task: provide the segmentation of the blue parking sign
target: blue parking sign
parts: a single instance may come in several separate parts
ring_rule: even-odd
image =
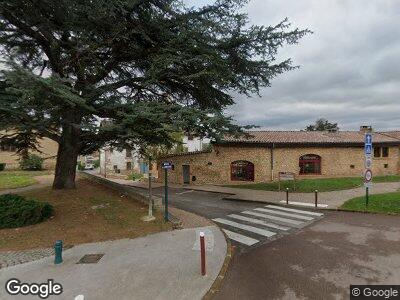
[[[366,133],[365,136],[365,142],[366,146],[367,144],[372,145],[372,134],[370,133]]]
[[[371,155],[372,153],[372,145],[370,144],[365,144],[365,154],[367,155]]]

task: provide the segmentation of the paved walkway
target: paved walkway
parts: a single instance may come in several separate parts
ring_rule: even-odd
[[[185,188],[194,190],[212,192],[219,192],[228,194],[225,199],[271,203],[283,203],[286,199],[286,192],[266,191],[255,190],[249,189],[233,188],[209,185],[205,185],[203,186],[195,186],[185,187]],[[363,187],[353,189],[325,192],[318,192],[318,203],[323,204],[327,204],[329,208],[337,208],[343,204],[346,201],[352,198],[366,195],[365,194],[365,188]],[[400,182],[390,182],[388,183],[374,183],[370,190],[370,194],[377,194],[381,193],[394,192],[400,189]],[[315,199],[314,193],[289,193],[289,201],[308,203],[314,203]]]
[[[39,283],[52,279],[63,286],[63,294],[56,299],[72,299],[76,296],[82,294],[88,299],[201,299],[209,289],[218,275],[224,261],[227,249],[225,238],[221,231],[215,226],[179,230],[154,234],[145,237],[79,245],[64,251],[64,262],[60,265],[53,265],[53,256],[0,270],[0,286],[5,286],[6,281],[12,278],[17,278],[23,282],[30,283],[34,282]],[[201,277],[200,272],[200,258],[198,236],[200,231],[204,231],[206,235],[207,255],[207,276]],[[76,264],[86,254],[105,254],[97,264]],[[37,296],[9,296],[3,287],[0,291],[0,299],[37,299]]]

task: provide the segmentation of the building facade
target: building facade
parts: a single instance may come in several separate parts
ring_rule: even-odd
[[[56,159],[58,148],[58,143],[48,138],[44,138],[39,140],[38,148],[41,152],[31,150],[28,152],[38,155],[44,159],[43,164],[43,169],[54,169],[56,164]],[[16,147],[5,145],[0,146],[0,163],[6,163],[5,169],[19,169],[20,156],[16,151]]]
[[[227,137],[219,143],[214,143],[211,151],[199,151],[166,157],[158,162],[171,161],[174,165],[174,169],[170,171],[168,178],[171,183],[186,184],[238,184],[252,182],[256,183],[279,180],[279,172],[288,172],[294,174],[296,179],[307,178],[320,178],[354,176],[362,176],[364,169],[364,131],[320,132],[292,131],[251,131],[250,136],[241,138]],[[400,132],[373,132],[373,144],[374,148],[372,169],[373,175],[385,175],[400,174]]]

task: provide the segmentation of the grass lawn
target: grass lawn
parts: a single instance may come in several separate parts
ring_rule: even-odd
[[[316,189],[321,192],[327,191],[331,191],[349,189],[358,187],[362,186],[363,182],[361,177],[345,177],[341,178],[332,178],[310,179],[306,179],[296,180],[296,192],[314,192]],[[246,184],[236,185],[225,185],[226,187],[230,187],[246,189],[262,190],[273,191],[279,191],[279,182],[267,182],[265,183]],[[377,176],[373,178],[373,182],[395,182],[400,181],[400,175],[389,175],[387,176]],[[281,184],[281,190],[288,188],[293,191],[293,181],[282,181]]]
[[[34,178],[35,176],[46,175],[51,173],[51,171],[0,171],[0,190],[9,189],[28,186],[36,183],[37,182]]]
[[[364,211],[382,213],[400,214],[400,191],[397,192],[381,194],[370,195],[369,198],[368,207],[365,206],[365,197],[359,197],[351,199],[346,202],[340,207],[345,210],[358,211]]]
[[[54,216],[42,223],[30,226],[13,229],[0,229],[0,250],[17,250],[47,247],[52,247],[57,239],[63,240],[65,245],[74,245],[82,243],[101,241],[124,238],[132,238],[171,229],[171,225],[163,222],[162,213],[158,211],[154,212],[156,220],[152,222],[144,222],[140,219],[147,214],[148,206],[129,198],[120,196],[117,192],[98,184],[82,179],[77,182],[77,190],[53,190],[49,187],[26,192],[20,194],[48,202],[54,206]],[[94,205],[98,209],[93,209]]]

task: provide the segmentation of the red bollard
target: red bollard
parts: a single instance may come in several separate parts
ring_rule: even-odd
[[[205,255],[205,241],[204,232],[200,232],[200,242],[201,260],[201,274],[202,276],[206,275]]]

